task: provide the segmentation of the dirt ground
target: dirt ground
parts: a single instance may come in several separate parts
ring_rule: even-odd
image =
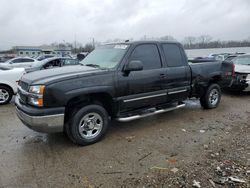
[[[213,110],[203,110],[197,100],[188,100],[186,108],[147,118],[127,123],[113,122],[107,135],[101,142],[85,147],[80,147],[73,144],[62,134],[45,134],[37,133],[25,127],[15,115],[15,108],[13,104],[0,107],[0,187],[73,187],[190,187],[194,186],[199,187],[250,187],[250,93],[239,94],[233,93],[225,93],[219,107]]]

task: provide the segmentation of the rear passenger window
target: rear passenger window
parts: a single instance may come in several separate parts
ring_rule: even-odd
[[[166,58],[167,64],[170,67],[176,67],[185,66],[185,63],[182,57],[182,54],[178,45],[174,44],[163,44],[163,48],[164,54]]]
[[[14,63],[22,63],[22,59],[15,59],[11,62]]]
[[[22,59],[22,62],[34,62],[34,60],[30,59]]]
[[[142,44],[144,45],[140,45],[135,48],[130,57],[130,61],[134,60],[138,60],[142,62],[143,64],[143,70],[145,70],[156,69],[161,68],[161,62],[157,46],[153,44]]]

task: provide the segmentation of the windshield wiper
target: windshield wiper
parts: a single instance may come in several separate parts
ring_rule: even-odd
[[[101,69],[105,70],[109,68],[103,67],[99,66],[101,65],[93,64],[83,64],[81,65],[88,66]]]
[[[83,65],[88,66],[96,68],[101,68],[100,65],[94,64],[85,64]]]

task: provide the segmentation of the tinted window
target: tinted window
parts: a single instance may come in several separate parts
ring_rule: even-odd
[[[22,63],[22,59],[15,59],[11,62],[14,63]]]
[[[166,59],[167,63],[169,67],[174,67],[185,66],[185,62],[183,61],[182,54],[178,45],[174,44],[163,44],[163,49]]]
[[[130,61],[134,60],[138,60],[142,62],[143,64],[143,69],[145,70],[161,68],[161,62],[158,50],[156,45],[152,44],[143,44],[145,45],[140,45],[135,48],[130,57]]]
[[[30,59],[22,59],[22,62],[34,62],[34,60]]]

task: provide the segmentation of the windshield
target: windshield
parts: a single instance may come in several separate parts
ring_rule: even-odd
[[[90,66],[102,68],[114,68],[121,60],[127,50],[127,49],[129,45],[125,44],[114,44],[112,45],[107,45],[101,46],[97,48],[92,52],[88,55],[87,54],[86,58],[81,61],[80,64],[88,66]]]
[[[232,59],[232,61],[234,64],[249,65],[250,65],[250,56],[239,56],[239,57]]]

